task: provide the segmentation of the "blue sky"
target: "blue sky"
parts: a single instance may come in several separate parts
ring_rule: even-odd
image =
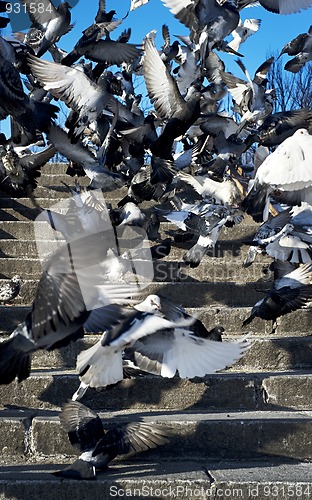
[[[250,7],[242,10],[241,19],[252,18],[259,18],[262,22],[260,29],[254,36],[250,37],[240,49],[245,56],[244,62],[251,74],[267,58],[267,54],[281,49],[283,45],[300,33],[306,32],[312,23],[312,8],[305,10],[300,13],[285,16],[269,13],[262,7]],[[132,31],[131,43],[141,43],[146,33],[153,29],[158,31],[156,42],[159,46],[162,44],[161,31],[162,24],[168,24],[173,41],[175,34],[187,34],[186,28],[175,19],[168,9],[162,4],[161,0],[150,0],[148,4],[142,6],[129,14],[120,27],[112,35],[112,39],[123,29],[131,27]],[[59,45],[66,50],[70,50],[80,35],[82,30],[89,26],[93,21],[96,13],[98,4],[97,0],[71,0],[76,4],[72,9],[72,19],[75,23],[74,30],[63,37]],[[130,0],[106,0],[106,10],[114,9],[117,13],[116,17],[119,19],[125,16],[130,6]],[[220,53],[227,66],[227,69],[235,72],[240,71],[233,62],[235,57]],[[10,25],[4,30],[4,34],[10,34]],[[55,0],[56,5],[61,0]],[[286,62],[288,56],[283,56]]]
[[[270,54],[280,51],[283,45],[301,33],[307,32],[312,22],[312,8],[305,10],[300,13],[285,16],[270,13],[262,7],[252,7],[243,9],[241,16],[242,20],[249,18],[261,18],[261,26],[259,31],[241,46],[240,51],[246,57],[242,58],[251,76],[261,63],[265,61]],[[123,29],[132,28],[131,42],[140,44],[147,33],[154,28],[158,33],[156,43],[159,48],[162,44],[161,29],[163,24],[168,24],[173,41],[175,35],[189,34],[187,29],[177,21],[160,0],[150,0],[148,3],[129,13],[119,28],[110,35],[114,40]],[[62,38],[59,46],[65,50],[71,50],[77,39],[81,36],[81,32],[93,22],[98,6],[98,0],[74,0],[76,5],[72,8],[72,20],[75,24],[73,30]],[[130,6],[130,0],[106,0],[106,10],[116,9],[116,18],[120,19],[126,15]],[[238,76],[243,77],[242,72],[235,62],[236,57],[223,53],[219,53],[220,57],[224,60],[227,70],[232,72]],[[10,25],[3,31],[4,35],[11,33]],[[283,62],[288,61],[288,55],[283,56]],[[25,22],[20,19],[21,25]],[[57,5],[61,0],[56,0]],[[231,35],[226,39],[231,40]]]

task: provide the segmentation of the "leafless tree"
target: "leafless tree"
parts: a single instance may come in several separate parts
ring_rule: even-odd
[[[276,91],[276,97],[274,111],[281,111],[292,110],[302,108],[307,108],[312,109],[312,64],[310,63],[306,64],[298,73],[294,73],[284,70],[285,61],[281,58],[278,59],[278,54],[273,53],[267,57],[274,56],[275,60],[271,67],[270,71],[267,76],[268,80],[268,88],[274,88]]]

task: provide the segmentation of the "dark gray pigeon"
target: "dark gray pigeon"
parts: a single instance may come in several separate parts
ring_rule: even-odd
[[[288,262],[275,261],[274,268],[275,279],[271,288],[264,298],[258,301],[254,306],[249,317],[243,322],[243,326],[247,325],[256,317],[266,320],[273,320],[272,333],[275,332],[277,325],[276,320],[281,316],[304,307],[312,298],[312,266],[311,261],[296,268]]]
[[[142,422],[137,422],[127,423],[112,427],[107,430],[104,427],[99,415],[88,408],[81,403],[76,401],[70,401],[63,405],[62,411],[59,417],[61,425],[64,430],[68,435],[69,440],[73,447],[81,453],[79,457],[74,463],[59,471],[52,473],[58,477],[73,479],[96,479],[97,471],[103,471],[107,469],[111,461],[118,456],[139,453],[165,444],[169,442],[170,431],[168,427]]]

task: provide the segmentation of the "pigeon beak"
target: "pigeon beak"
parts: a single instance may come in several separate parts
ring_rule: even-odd
[[[161,308],[160,304],[152,300],[151,303],[151,304],[157,308],[159,311]]]

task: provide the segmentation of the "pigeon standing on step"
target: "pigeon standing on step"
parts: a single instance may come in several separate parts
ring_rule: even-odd
[[[74,463],[59,471],[52,473],[58,477],[72,479],[96,479],[97,472],[107,470],[110,464],[117,456],[138,453],[163,445],[169,442],[169,438],[170,432],[168,427],[142,422],[132,422],[113,426],[106,430],[98,414],[94,412],[79,402],[75,401],[70,401],[63,405],[62,411],[59,417],[62,428],[68,435],[69,440],[73,447],[81,453],[79,457]]]
[[[16,275],[12,277],[12,278],[9,282],[4,284],[0,286],[0,303],[4,305],[11,305],[11,302],[17,297],[20,292],[22,281],[21,277],[18,275]]]

